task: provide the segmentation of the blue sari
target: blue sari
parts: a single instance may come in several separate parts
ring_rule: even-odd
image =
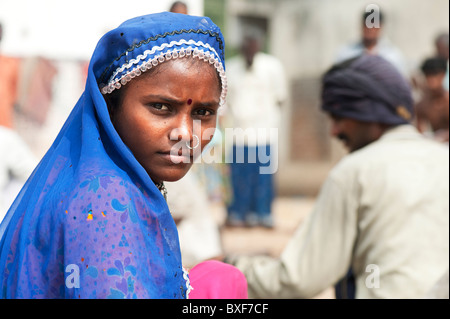
[[[188,281],[183,271],[177,230],[164,198],[147,173],[122,141],[112,125],[103,95],[129,82],[132,77],[137,76],[153,63],[153,67],[181,53],[200,56],[216,66],[224,80],[223,49],[223,38],[218,27],[207,18],[168,13],[161,13],[131,19],[105,35],[99,42],[91,58],[85,90],[54,142],[26,183],[0,225],[0,297],[5,298],[186,298]]]

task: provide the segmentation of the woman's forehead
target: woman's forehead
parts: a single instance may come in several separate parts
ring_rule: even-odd
[[[169,61],[160,65],[151,72],[144,74],[139,77],[134,79],[126,86],[133,88],[133,93],[137,90],[143,90],[142,95],[146,92],[154,92],[171,94],[171,95],[184,92],[202,92],[201,95],[209,96],[215,96],[220,97],[220,79],[214,67],[209,64],[199,60],[186,58]]]

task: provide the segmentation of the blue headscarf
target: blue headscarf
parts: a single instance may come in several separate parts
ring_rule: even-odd
[[[186,298],[188,283],[183,272],[177,230],[164,198],[147,173],[122,141],[112,125],[103,95],[118,89],[146,70],[168,60],[192,55],[216,67],[222,82],[222,105],[226,92],[226,82],[224,60],[224,40],[218,27],[208,18],[168,13],[160,13],[131,19],[105,35],[99,42],[91,59],[85,90],[53,144],[22,189],[0,226],[0,297],[6,298]]]

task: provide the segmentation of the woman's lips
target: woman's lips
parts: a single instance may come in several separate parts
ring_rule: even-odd
[[[175,164],[186,163],[192,163],[192,158],[191,154],[182,154],[181,150],[177,152],[159,152],[159,156],[160,155],[166,160],[171,162]]]

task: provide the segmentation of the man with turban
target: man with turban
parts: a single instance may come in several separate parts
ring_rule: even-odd
[[[348,280],[340,284],[343,291],[337,292],[337,297],[374,298],[422,298],[447,270],[449,264],[449,151],[445,146],[425,138],[411,125],[413,106],[410,87],[394,66],[379,56],[363,55],[331,68],[323,77],[322,109],[330,115],[332,123],[331,133],[343,141],[350,152],[333,168],[322,187],[313,210],[300,226],[278,259],[262,256],[251,257],[241,256],[230,256],[225,259],[240,268],[247,278],[249,298],[312,298],[333,285],[350,273],[354,276],[354,287]]]

